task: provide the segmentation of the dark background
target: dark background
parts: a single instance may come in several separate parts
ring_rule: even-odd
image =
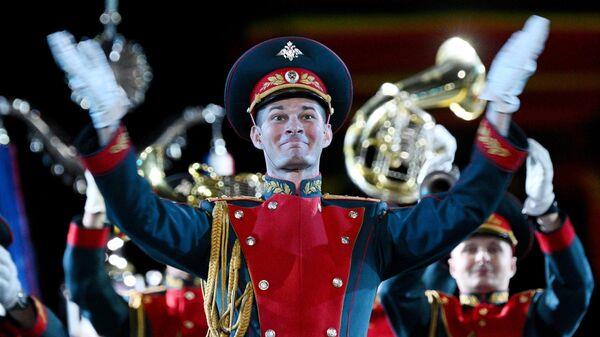
[[[455,34],[467,37],[473,44],[486,66],[511,32],[520,28],[527,17],[535,13],[552,19],[551,33],[544,54],[540,57],[538,69],[522,96],[522,107],[515,118],[525,131],[548,148],[555,166],[555,188],[561,207],[570,214],[597,275],[600,271],[600,251],[596,243],[600,233],[600,156],[596,134],[600,128],[600,11],[584,1],[444,1],[338,1],[334,0],[243,3],[223,2],[204,3],[185,1],[153,2],[136,0],[121,1],[120,8],[123,19],[117,30],[126,37],[141,44],[154,74],[145,102],[124,119],[137,148],[146,146],[186,107],[222,102],[223,85],[229,68],[238,56],[251,45],[272,36],[297,35],[312,37],[328,45],[345,60],[353,76],[356,92],[354,109],[358,108],[385,81],[398,81],[432,65],[438,45]],[[71,100],[62,72],[56,67],[45,42],[46,35],[65,28],[78,37],[93,37],[103,30],[98,18],[103,11],[104,1],[4,2],[0,6],[0,96],[27,100],[50,123],[66,142],[71,142],[89,119]],[[59,314],[63,313],[59,292],[62,276],[61,261],[69,220],[82,212],[84,200],[43,165],[41,156],[28,152],[27,129],[21,122],[7,119],[5,123],[17,152],[26,209],[37,260],[39,280],[44,301]],[[346,177],[342,159],[343,130],[321,160],[325,189],[337,194],[361,194]],[[477,123],[460,121],[441,109],[434,116],[458,138],[457,164],[466,166]],[[238,172],[259,172],[263,170],[262,154],[237,138],[227,124],[224,132]],[[512,282],[514,290],[544,287],[543,260],[537,247],[528,258],[520,263],[520,271]],[[184,171],[189,163],[200,160],[209,148],[209,128],[198,126],[189,136],[183,160],[175,165],[171,173]],[[600,314],[598,295],[596,291],[591,307],[577,335],[590,337],[594,324],[591,318]],[[524,173],[521,169],[509,189],[523,200]],[[152,262],[140,262],[145,269]]]

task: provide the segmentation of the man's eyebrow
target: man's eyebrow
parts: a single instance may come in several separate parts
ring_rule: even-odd
[[[304,105],[303,104],[302,109],[305,110],[309,109],[314,110],[316,111],[317,109],[313,106]]]
[[[279,106],[272,106],[269,108],[269,112],[271,112],[273,110],[278,109],[283,110],[283,106],[281,105],[277,105]]]

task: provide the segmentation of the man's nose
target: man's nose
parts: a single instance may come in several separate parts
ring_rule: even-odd
[[[479,249],[481,250],[478,250],[475,257],[476,261],[481,262],[486,262],[491,260],[491,257],[488,251],[483,249]]]
[[[300,120],[296,117],[295,116],[288,119],[288,123],[286,125],[286,133],[291,134],[301,134],[304,132],[303,125]]]

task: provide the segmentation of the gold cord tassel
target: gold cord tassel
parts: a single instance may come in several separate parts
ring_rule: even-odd
[[[211,246],[207,280],[201,284],[204,297],[204,307],[209,328],[207,336],[212,337],[227,337],[235,330],[235,337],[240,337],[244,336],[249,326],[254,296],[252,283],[248,282],[242,295],[236,298],[238,288],[239,272],[241,265],[241,250],[239,240],[235,240],[230,259],[228,259],[229,237],[229,220],[227,203],[223,201],[216,201],[213,211],[213,221],[211,235]],[[216,298],[219,287],[220,291],[222,315],[219,313]],[[237,318],[234,322],[236,309],[239,313]],[[220,277],[220,287],[216,284]]]

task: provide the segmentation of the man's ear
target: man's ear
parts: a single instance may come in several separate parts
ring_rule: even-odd
[[[331,124],[325,124],[324,137],[322,145],[322,148],[326,148],[327,147],[331,144],[333,136],[332,127],[331,129]]]
[[[261,133],[259,127],[258,127],[255,125],[253,125],[250,132],[250,138],[255,148],[260,149],[262,150],[263,148],[261,141]]]
[[[449,272],[452,278],[456,279],[455,274],[455,268],[453,259],[451,257],[447,260],[449,271]]]
[[[511,278],[516,274],[517,268],[517,259],[516,257],[512,257],[511,266]]]

